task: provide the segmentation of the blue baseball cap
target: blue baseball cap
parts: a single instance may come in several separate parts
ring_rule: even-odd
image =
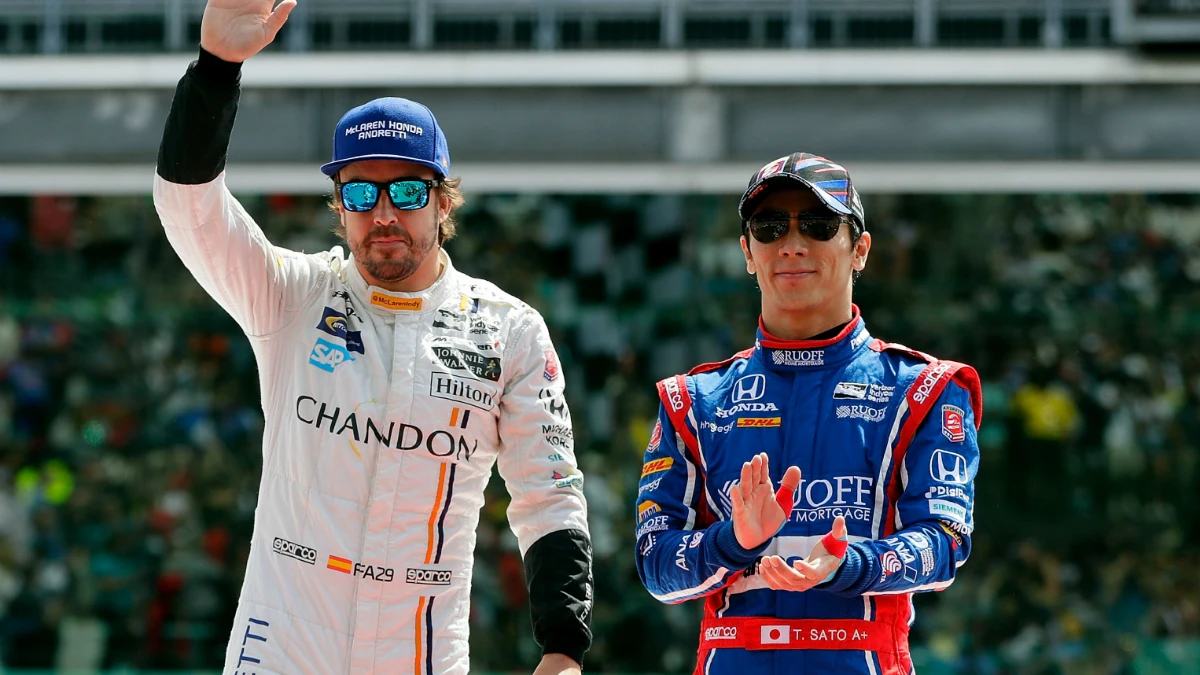
[[[378,159],[399,160],[427,166],[444,178],[448,175],[450,160],[445,136],[430,109],[420,103],[397,97],[386,97],[374,100],[348,111],[338,123],[334,135],[332,161],[321,166],[321,171],[328,176],[333,176],[343,167],[353,162]]]

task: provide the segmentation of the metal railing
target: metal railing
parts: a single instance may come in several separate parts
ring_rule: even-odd
[[[1130,0],[302,0],[272,49],[292,51],[403,50],[514,50],[750,48],[1037,47],[1104,46],[1112,43],[1113,23],[1126,14],[1117,10]],[[169,52],[194,50],[205,0],[3,0],[0,4],[0,53],[27,54]]]

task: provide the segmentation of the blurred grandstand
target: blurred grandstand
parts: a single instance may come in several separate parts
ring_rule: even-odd
[[[562,357],[589,503],[596,558],[595,642],[587,669],[608,672],[688,672],[693,662],[699,607],[658,605],[638,584],[631,553],[636,472],[655,410],[653,381],[750,345],[758,300],[736,244],[735,199],[754,167],[797,148],[827,154],[855,171],[876,245],[855,296],[874,334],[978,366],[986,396],[975,554],[950,590],[918,597],[914,649],[921,674],[1200,674],[1200,297],[1200,65],[1188,53],[1200,40],[1197,3],[1111,0],[916,0],[905,2],[806,0],[305,0],[269,55],[248,65],[229,181],[275,244],[310,252],[335,244],[317,164],[327,156],[333,123],[345,108],[386,91],[430,103],[445,127],[468,194],[459,237],[447,246],[456,265],[530,301],[545,314]],[[257,492],[262,421],[253,356],[238,328],[196,285],[165,242],[147,191],[171,88],[195,50],[202,0],[0,0],[0,341],[0,671],[132,669],[207,672],[219,669],[242,575]],[[504,517],[505,493],[495,482],[480,528],[473,611],[473,662],[478,671],[527,672],[538,657],[530,636],[519,554]]]

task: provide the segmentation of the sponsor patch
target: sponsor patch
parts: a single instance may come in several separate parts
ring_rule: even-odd
[[[315,327],[328,334],[341,339],[345,342],[348,350],[362,354],[366,354],[362,340],[360,331],[349,331],[349,323],[346,315],[330,307],[325,307],[321,321]]]
[[[583,486],[583,478],[582,474],[576,473],[569,473],[565,475],[555,470],[552,475],[553,483],[554,487],[560,489],[571,488],[581,490]]]
[[[807,367],[824,365],[823,350],[771,350],[772,362],[776,365],[792,367]]]
[[[309,364],[327,372],[333,372],[337,366],[347,361],[353,361],[354,359],[346,348],[328,341],[323,338],[318,338],[310,354]]]
[[[904,564],[895,551],[887,550],[880,554],[880,562],[884,580],[889,576],[902,571],[904,568]]]
[[[664,477],[661,476],[644,485],[639,488],[639,496],[642,494],[654,491],[659,487]]]
[[[466,429],[467,428],[470,415],[470,409],[454,407],[452,410],[449,421],[449,427]]]
[[[965,440],[966,436],[964,428],[964,412],[962,409],[952,405],[942,405],[942,433],[951,443],[961,443]]]
[[[450,570],[427,569],[421,568],[407,568],[405,583],[422,585],[447,586],[451,585],[452,573]]]
[[[570,419],[564,399],[560,393],[552,389],[540,389],[538,397],[547,413],[558,419],[566,420]]]
[[[656,420],[647,448],[647,453],[652,453],[658,450],[660,446],[662,435],[662,427],[661,420]]]
[[[476,352],[442,345],[433,345],[431,348],[438,360],[447,367],[454,370],[466,370],[481,378],[495,382],[499,380],[502,373],[501,362],[499,358],[494,356],[485,356]]]
[[[551,349],[545,351],[545,355],[546,363],[543,375],[545,380],[549,382],[558,378],[560,372],[560,368],[556,353]]]
[[[664,514],[651,517],[646,522],[641,524],[636,533],[636,538],[640,538],[649,533],[662,531],[668,529],[669,525],[669,516]]]
[[[689,548],[697,548],[702,541],[705,534],[703,531],[694,534],[689,545]]]
[[[935,449],[930,461],[930,476],[934,481],[951,484],[964,485],[969,482],[969,478],[966,458],[961,454],[942,449]]]
[[[656,502],[650,501],[644,501],[637,508],[637,519],[639,523],[644,522],[648,518],[661,512],[661,508]]]
[[[931,549],[926,548],[919,551],[921,562],[922,574],[928,574],[936,567],[936,557]]]
[[[844,382],[840,382],[836,384],[833,394],[833,399],[853,399],[862,400],[867,397],[868,389],[868,385],[863,383]]]
[[[895,386],[875,384],[870,384],[868,389],[867,400],[878,403],[888,403],[894,394]]]
[[[421,311],[423,303],[423,298],[407,298],[388,295],[378,291],[373,291],[370,300],[371,304],[382,308],[397,311]]]
[[[674,461],[672,457],[667,457],[650,461],[645,463],[640,478],[644,478],[649,475],[667,470],[672,467]]]
[[[495,393],[481,386],[478,381],[459,376],[434,372],[432,376],[429,394],[434,397],[465,404],[488,412],[495,407]]]
[[[275,537],[273,541],[273,550],[277,553],[310,565],[315,565],[317,557],[317,553],[315,549],[288,541],[279,537]]]
[[[967,511],[962,507],[956,504],[942,500],[933,499],[928,501],[929,509],[930,514],[956,522],[965,524],[967,520]]]
[[[724,425],[720,425],[708,420],[704,420],[698,423],[701,429],[706,429],[712,433],[716,434],[719,433],[728,433],[734,427],[734,422],[732,421]]]
[[[753,374],[744,376],[735,382],[732,394],[732,402],[735,403],[754,401],[761,399],[765,394],[766,386],[766,379],[764,374]]]
[[[642,544],[640,550],[640,554],[644,556],[648,555],[655,545],[657,540],[652,534],[648,534]]]
[[[835,413],[838,419],[860,419],[870,422],[879,422],[884,420],[886,416],[886,410],[864,405],[843,405],[836,408]]]
[[[704,638],[707,641],[732,640],[736,640],[738,628],[735,626],[718,626],[705,629]]]
[[[777,427],[781,426],[781,417],[772,417],[770,418],[741,418],[737,420],[737,427],[741,428],[746,427],[756,428],[771,427]]]
[[[727,409],[715,408],[715,415],[720,418],[727,418],[743,412],[751,412],[755,413],[766,412],[778,412],[778,407],[773,403],[738,403]]]

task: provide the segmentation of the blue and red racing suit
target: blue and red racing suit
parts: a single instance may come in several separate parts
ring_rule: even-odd
[[[970,553],[974,481],[979,457],[976,435],[982,400],[978,377],[973,368],[871,338],[855,306],[852,320],[834,339],[782,342],[760,328],[756,345],[721,363],[706,365],[659,383],[660,413],[644,460],[637,503],[637,566],[641,580],[654,597],[667,604],[706,598],[696,673],[853,673],[888,675],[912,673],[907,637],[913,618],[912,593],[947,588]],[[796,465],[804,472],[788,519],[775,537],[753,551],[740,547],[733,533],[729,495],[744,462],[763,450],[770,456],[770,473],[777,486],[788,466]],[[846,518],[850,543],[836,576],[807,592],[772,591],[755,573],[758,558],[778,554],[789,562],[806,557],[839,515]]]

